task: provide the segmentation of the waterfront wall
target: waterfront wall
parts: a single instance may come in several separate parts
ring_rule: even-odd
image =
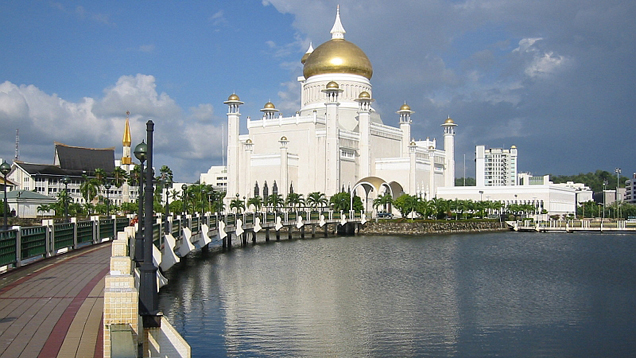
[[[402,222],[389,220],[380,220],[366,223],[360,227],[358,234],[389,235],[415,235],[436,234],[459,233],[481,232],[504,231],[508,230],[505,224],[497,221],[407,221]]]

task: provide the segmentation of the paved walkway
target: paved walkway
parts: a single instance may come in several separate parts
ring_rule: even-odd
[[[60,256],[40,261],[0,275],[0,357],[103,357],[102,326],[104,287],[104,277],[109,272],[110,242],[76,250]]]

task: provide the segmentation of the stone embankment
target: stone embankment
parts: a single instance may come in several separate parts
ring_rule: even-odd
[[[380,220],[377,222],[373,221],[367,222],[364,226],[360,227],[358,234],[389,235],[413,235],[436,234],[461,233],[488,232],[497,231],[505,231],[509,230],[505,224],[498,221],[413,221],[415,222],[407,221]]]

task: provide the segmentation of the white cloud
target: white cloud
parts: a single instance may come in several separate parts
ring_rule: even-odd
[[[225,17],[224,16],[224,12],[223,10],[219,10],[209,18],[209,20],[212,24],[214,26],[220,26],[225,25],[228,23]]]
[[[116,147],[116,156],[121,154],[121,143],[126,110],[130,112],[131,131],[135,143],[146,137],[146,121],[152,119],[155,124],[155,151],[159,157],[168,162],[160,164],[185,168],[193,164],[184,164],[182,158],[202,160],[202,167],[211,165],[221,154],[220,146],[222,131],[214,114],[214,107],[210,104],[200,104],[196,107],[189,108],[188,114],[184,116],[183,111],[167,93],[157,93],[155,80],[153,76],[139,74],[135,76],[121,76],[115,85],[104,90],[104,98],[92,98],[86,97],[77,102],[66,101],[55,94],[48,94],[32,85],[16,85],[8,81],[0,84],[0,122],[4,127],[21,129],[21,147],[32,148],[50,148],[51,152],[40,152],[39,156],[27,157],[23,155],[21,159],[30,162],[51,163],[53,141],[74,145],[99,148]],[[2,140],[7,141],[14,134],[4,130]],[[195,176],[195,173],[186,172],[181,175]]]
[[[146,45],[142,45],[139,47],[139,51],[149,53],[154,51],[155,49],[155,45],[153,44],[148,44]]]
[[[512,52],[521,54],[523,56],[527,54],[531,56],[529,62],[523,72],[530,78],[536,78],[545,77],[555,73],[562,68],[569,61],[565,56],[557,55],[552,51],[543,51],[537,46],[539,41],[543,41],[543,38],[525,38],[519,41],[519,47],[515,48]]]

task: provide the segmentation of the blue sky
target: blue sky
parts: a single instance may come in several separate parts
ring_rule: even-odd
[[[20,130],[20,160],[39,163],[53,162],[53,142],[92,147],[116,147],[119,157],[125,112],[130,111],[134,143],[141,141],[148,118],[155,122],[155,166],[170,165],[178,180],[193,181],[211,165],[221,165],[221,138],[226,109],[222,102],[235,91],[245,103],[241,110],[243,117],[258,117],[263,104],[270,100],[287,116],[299,108],[299,87],[296,79],[303,71],[299,61],[311,40],[315,47],[329,39],[338,2],[347,38],[366,52],[374,67],[374,104],[386,124],[398,125],[396,111],[405,100],[413,109],[413,134],[415,139],[442,138],[440,125],[449,114],[457,124],[457,176],[463,176],[463,155],[467,156],[466,175],[474,177],[474,145],[497,147],[516,145],[519,150],[519,170],[540,174],[569,174],[621,167],[625,176],[634,172],[636,73],[636,3],[632,1],[507,0],[337,1],[133,1],[22,1],[0,2],[0,126],[0,158],[13,159],[16,128]]]

